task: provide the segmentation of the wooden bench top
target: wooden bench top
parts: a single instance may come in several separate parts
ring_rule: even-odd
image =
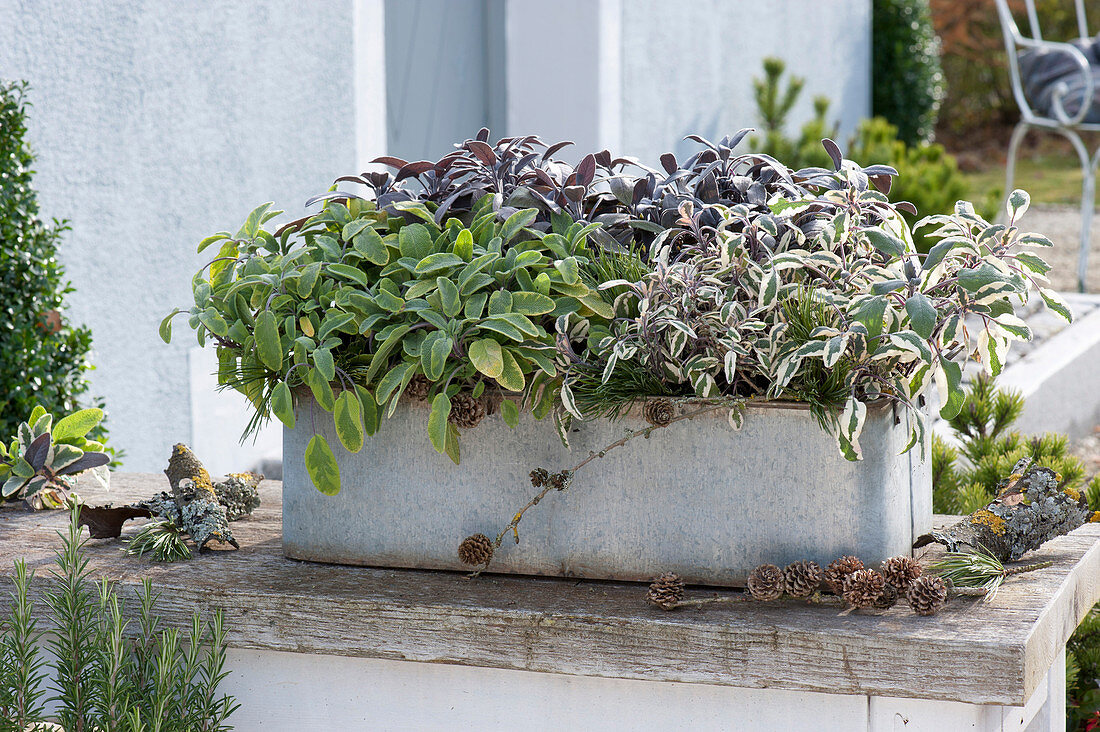
[[[334,566],[285,559],[281,553],[281,485],[267,480],[261,487],[262,504],[252,517],[231,525],[241,550],[209,552],[184,562],[160,564],[122,554],[118,540],[90,540],[87,547],[94,575],[115,580],[126,597],[147,577],[161,593],[158,609],[168,622],[184,624],[193,611],[225,610],[231,647],[429,662],[595,676],[1019,705],[1031,695],[1082,617],[1100,597],[1100,524],[1089,524],[1025,557],[1026,562],[1053,560],[1052,567],[1010,578],[990,604],[974,598],[954,598],[938,616],[915,617],[904,604],[879,614],[839,614],[838,608],[797,602],[714,604],[666,612],[647,604],[642,584],[487,575],[471,580],[461,573]],[[11,576],[13,559],[24,557],[41,578],[49,572],[68,514],[0,509],[0,574]],[[163,475],[116,473],[110,494],[84,482],[79,493],[92,505],[129,503],[167,488]],[[688,588],[691,598],[714,594],[713,588]],[[128,522],[124,537],[140,522]]]

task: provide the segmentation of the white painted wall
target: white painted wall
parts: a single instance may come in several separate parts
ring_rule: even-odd
[[[691,132],[710,139],[758,124],[751,79],[763,76],[762,59],[770,55],[785,59],[788,71],[807,80],[799,101],[789,117],[789,131],[795,135],[803,122],[813,117],[812,97],[823,94],[833,99],[829,120],[840,119],[840,144],[845,145],[857,122],[870,114],[870,78],[871,0],[686,0],[675,2],[660,0],[630,0],[622,4],[622,150],[654,165],[661,153],[671,150],[681,159],[700,148],[693,142],[677,142]]]
[[[1025,706],[979,705],[947,701],[836,694],[579,676],[463,666],[230,648],[226,667],[232,670],[221,689],[241,701],[241,709],[229,720],[239,732],[307,732],[326,730],[521,730],[528,732],[651,730],[737,730],[741,732],[851,732],[856,729],[874,732],[1058,732],[1065,728],[1065,653],[1056,658],[1050,672]]]
[[[190,276],[205,261],[194,252],[200,238],[219,229],[235,230],[252,206],[270,199],[296,214],[308,196],[325,189],[335,176],[350,171],[355,163],[356,135],[352,0],[304,4],[290,0],[228,0],[218,3],[127,0],[1,0],[0,5],[0,77],[29,79],[33,87],[29,138],[38,154],[36,183],[44,216],[70,218],[73,228],[60,253],[74,287],[68,317],[91,326],[95,340],[93,390],[107,399],[113,443],[127,451],[126,469],[144,471],[162,470],[175,441],[193,441],[188,353],[194,342],[184,322],[177,321],[173,345],[165,346],[156,334],[159,321],[173,306],[190,304]],[[225,430],[217,439],[236,442],[238,431]]]

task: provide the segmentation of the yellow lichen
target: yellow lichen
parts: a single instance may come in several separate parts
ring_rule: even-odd
[[[1004,534],[1006,530],[1005,525],[1005,520],[986,509],[981,509],[972,514],[970,520],[972,524],[985,526],[999,536]]]
[[[1095,522],[1100,523],[1100,511],[1094,511],[1089,520],[1091,522]]]
[[[1081,494],[1079,490],[1074,488],[1068,487],[1062,490],[1064,493],[1075,501],[1080,501]]]

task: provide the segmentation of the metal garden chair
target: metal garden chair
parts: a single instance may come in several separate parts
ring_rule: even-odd
[[[1081,132],[1100,132],[1100,100],[1094,99],[1100,87],[1100,59],[1089,35],[1083,0],[1074,0],[1080,38],[1073,42],[1056,42],[1043,39],[1034,0],[1025,0],[1030,36],[1025,36],[1020,32],[1006,0],[996,0],[1006,46],[1013,93],[1021,113],[1021,120],[1012,132],[1006,168],[1006,196],[1012,191],[1018,147],[1030,128],[1046,129],[1060,134],[1071,142],[1079,158],[1083,174],[1080,246],[1078,261],[1078,289],[1084,292],[1090,243],[1090,230],[1095,201],[1095,182],[1100,150],[1091,155],[1081,137]],[[1047,79],[1042,79],[1044,62],[1047,67]]]

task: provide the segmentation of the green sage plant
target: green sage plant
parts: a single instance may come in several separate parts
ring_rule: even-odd
[[[74,502],[70,519],[48,587],[43,593],[45,613],[33,602],[31,588],[36,579],[21,560],[16,562],[11,608],[0,629],[0,732],[24,732],[49,722],[59,723],[65,730],[94,732],[218,732],[232,728],[225,722],[239,706],[233,698],[217,691],[227,675],[224,616],[218,611],[205,623],[196,612],[187,631],[174,628],[162,629],[155,608],[157,597],[147,579],[137,595],[138,621],[133,633],[113,583],[91,579],[79,522],[79,505]],[[57,711],[47,717],[46,702],[52,702]],[[53,631],[47,635],[38,621],[45,620]]]
[[[356,453],[390,413],[414,378],[429,385],[421,397],[432,403],[426,431],[434,448],[459,463],[459,430],[451,416],[452,400],[460,394],[481,400],[486,389],[509,397],[500,402],[503,419],[515,426],[519,401],[541,418],[550,412],[556,389],[548,388],[557,376],[554,320],[568,314],[584,319],[612,316],[612,309],[582,280],[581,271],[588,261],[587,235],[597,227],[555,214],[546,233],[529,228],[538,215],[537,209],[519,209],[500,222],[490,193],[469,211],[469,225],[453,217],[440,226],[429,206],[416,200],[393,203],[394,215],[358,198],[327,199],[321,212],[269,234],[260,227],[273,215],[268,204],[255,210],[234,237],[224,232],[204,240],[199,251],[220,242],[218,256],[194,278],[195,304],[188,315],[201,344],[209,338],[217,342],[220,383],[244,393],[256,407],[257,422],[273,414],[291,429],[297,424],[293,393],[300,388],[312,392],[308,418],[313,426],[313,404],[332,414],[343,448]],[[340,489],[339,470],[331,448],[320,434],[313,437],[306,451],[306,467],[317,489],[332,494]],[[179,310],[166,317],[161,336],[169,340],[171,319]]]

